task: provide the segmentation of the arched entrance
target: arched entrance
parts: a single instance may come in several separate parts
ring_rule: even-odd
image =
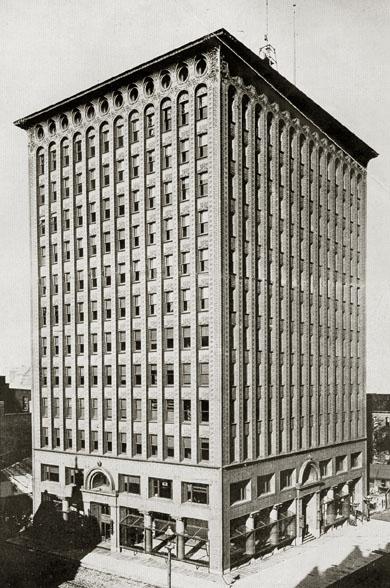
[[[99,546],[103,547],[110,548],[111,536],[113,532],[114,518],[114,513],[110,503],[114,492],[114,484],[111,475],[106,471],[101,468],[90,470],[86,478],[85,489],[94,496],[90,502],[90,515],[95,518],[99,528],[102,541]]]
[[[298,478],[298,482],[301,495],[301,509],[302,519],[301,523],[303,540],[319,536],[319,491],[318,486],[321,481],[320,469],[317,463],[312,460],[307,460],[301,467]]]

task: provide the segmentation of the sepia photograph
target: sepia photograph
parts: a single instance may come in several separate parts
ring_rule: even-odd
[[[389,588],[390,575],[390,2],[381,0],[0,0],[0,450],[0,587],[15,588]]]

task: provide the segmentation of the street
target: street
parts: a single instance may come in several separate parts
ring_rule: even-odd
[[[106,588],[150,588],[150,585],[129,580],[99,572],[79,566],[78,562],[64,559],[47,553],[35,552],[0,540],[0,587],[5,588]]]

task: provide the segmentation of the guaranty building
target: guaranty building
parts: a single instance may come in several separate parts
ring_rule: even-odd
[[[173,556],[220,572],[279,547],[318,535],[348,519],[351,508],[362,510],[366,492],[365,325],[366,166],[377,153],[225,30],[220,30],[15,122],[28,132],[32,248],[34,509],[43,498],[59,501],[65,517],[72,506],[75,486],[80,486],[83,510],[97,518],[104,543],[114,550],[129,549],[161,554],[169,533],[176,536]]]

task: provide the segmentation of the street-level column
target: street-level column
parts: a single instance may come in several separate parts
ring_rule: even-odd
[[[350,491],[348,482],[343,486],[342,491],[342,516],[348,518],[349,520],[350,512]]]
[[[110,547],[111,551],[115,552],[119,551],[119,518],[118,514],[119,508],[115,505],[110,505],[111,513],[111,540]]]
[[[255,554],[255,531],[254,533],[255,526],[255,522],[253,514],[250,514],[246,520],[245,527],[246,525],[246,554],[252,556]]]
[[[313,535],[318,538],[321,534],[321,500],[320,491],[318,491],[314,494],[316,494],[316,514],[317,512],[316,519],[316,527],[314,530]]]
[[[271,545],[273,545],[277,546],[279,542],[279,535],[278,514],[278,510],[281,504],[277,504],[272,507],[269,517],[270,515],[270,522],[273,523],[271,528],[270,535],[270,541]]]
[[[185,540],[184,536],[185,530],[185,525],[183,519],[179,518],[177,519],[176,520],[176,525],[177,547],[177,559],[179,560],[183,560],[185,555]]]
[[[302,544],[303,538],[303,524],[304,526],[302,511],[302,499],[299,494],[299,491],[295,501],[296,523],[296,537],[295,544],[298,545]]]
[[[62,498],[62,512],[63,518],[66,522],[68,520],[69,512],[69,500],[68,498],[64,498],[63,500]]]
[[[144,521],[145,543],[145,553],[151,553],[152,549],[152,518],[149,512],[144,512]]]
[[[336,513],[335,502],[334,500],[335,496],[334,489],[332,488],[328,490],[327,494],[326,521],[326,525],[330,525],[334,523],[336,518]]]

